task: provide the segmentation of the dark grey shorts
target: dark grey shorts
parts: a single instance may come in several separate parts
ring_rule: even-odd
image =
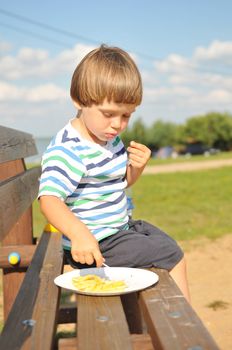
[[[129,229],[121,231],[99,242],[100,249],[105,259],[105,263],[110,266],[125,267],[156,267],[171,270],[183,257],[183,253],[181,249],[172,238],[158,228],[142,220],[129,220]],[[90,265],[82,265],[74,261],[71,256],[70,252],[66,251],[66,257],[69,264],[76,268],[83,268],[90,267]]]

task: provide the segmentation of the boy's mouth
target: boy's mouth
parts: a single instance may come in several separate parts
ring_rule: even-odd
[[[116,137],[117,135],[117,133],[106,133],[105,136],[110,139]]]

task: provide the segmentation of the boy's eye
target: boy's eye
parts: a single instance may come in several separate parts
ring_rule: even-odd
[[[108,112],[103,112],[103,115],[106,117],[112,117],[112,114]]]
[[[128,115],[127,114],[123,115],[124,118],[129,119],[131,115]]]

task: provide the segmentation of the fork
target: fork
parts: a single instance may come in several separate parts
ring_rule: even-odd
[[[104,263],[102,265],[109,268],[110,266]]]

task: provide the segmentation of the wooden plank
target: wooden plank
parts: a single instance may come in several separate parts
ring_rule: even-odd
[[[36,248],[38,246],[34,245],[9,245],[11,246],[6,246],[0,247],[0,268],[10,268],[16,270],[23,267],[28,267],[31,262],[33,256]],[[20,263],[15,266],[10,264],[8,260],[9,254],[13,252],[17,252],[19,254],[20,258]]]
[[[0,196],[1,200],[0,205],[0,240],[3,240],[4,236],[6,235],[22,214],[31,204],[35,198],[38,192],[38,181],[41,171],[41,167],[36,167],[16,176],[9,180],[3,181],[0,185]]]
[[[1,163],[0,166],[0,181],[6,180],[16,175],[25,171],[26,169],[25,163],[23,159],[19,159],[19,160],[10,161],[5,163]]]
[[[132,350],[132,346],[128,327],[119,296],[97,297],[81,295],[77,295],[78,313],[78,328],[77,332],[78,336],[78,350],[91,350],[93,349],[98,350]]]
[[[60,338],[58,341],[58,350],[78,350],[77,343],[77,338],[73,337],[71,338]]]
[[[33,330],[32,336],[29,342],[27,349],[31,349],[36,343],[36,350],[51,349],[54,343],[57,324],[60,293],[60,289],[54,283],[54,278],[61,274],[63,271],[63,259],[62,236],[60,233],[44,233],[44,235],[48,235],[50,239],[43,265],[40,274],[40,285],[37,298],[32,317],[36,322],[36,326]]]
[[[121,300],[125,314],[127,321],[129,327],[130,333],[134,333],[138,334],[143,333],[143,330],[141,313],[138,302],[138,297],[137,293],[129,293],[131,294],[127,294],[121,295]]]
[[[158,273],[160,279],[157,285],[140,293],[140,301],[146,323],[155,349],[158,350],[179,350],[194,349],[215,350],[219,350],[217,345],[195,312],[186,300],[179,289],[169,275],[167,271],[163,270],[153,270]]]
[[[21,216],[19,220],[14,224],[8,233],[2,240],[2,245],[11,245],[32,244],[33,242],[32,212],[31,205]],[[3,289],[4,319],[6,320],[7,317],[20,287],[25,273],[25,269],[16,270],[8,269],[9,268],[3,270]],[[26,167],[23,159],[12,161],[5,163],[0,163],[0,181],[8,180],[16,175],[25,171]],[[3,221],[6,221],[10,218],[3,216]],[[10,192],[8,196],[11,196]],[[4,204],[3,207],[4,210]]]
[[[17,270],[9,268],[5,268],[7,269],[3,269],[3,283],[4,319],[6,319],[12,306],[20,287],[26,271],[26,268],[21,268]],[[26,211],[14,225],[7,235],[3,238],[2,244],[10,245],[33,244],[32,229],[32,209],[28,208]]]
[[[154,348],[152,344],[151,338],[149,334],[132,334],[131,337],[133,348],[133,350],[154,350]]]
[[[0,348],[13,350],[24,349],[36,349],[38,350],[51,349],[53,345],[57,319],[60,288],[56,287],[54,283],[54,278],[62,272],[63,266],[63,253],[61,245],[61,234],[57,233],[46,233],[45,231],[42,235],[32,261],[23,282],[2,332],[0,340]]]
[[[153,345],[152,345],[150,336],[147,334],[133,334],[129,337],[131,337],[132,346],[133,350],[154,350]],[[77,338],[66,338],[62,339],[59,339],[58,346],[58,350],[76,350],[80,349],[77,346]],[[123,349],[122,349],[120,350],[125,350]]]
[[[4,321],[6,320],[8,316],[17,294],[20,288],[22,282],[24,278],[26,272],[26,268],[21,268],[16,270],[8,269],[4,269],[3,272],[3,304],[4,310],[3,308],[4,316]]]
[[[31,134],[23,132],[13,129],[1,126],[0,127],[0,163],[9,161],[28,157],[37,154],[37,150],[33,136]]]

